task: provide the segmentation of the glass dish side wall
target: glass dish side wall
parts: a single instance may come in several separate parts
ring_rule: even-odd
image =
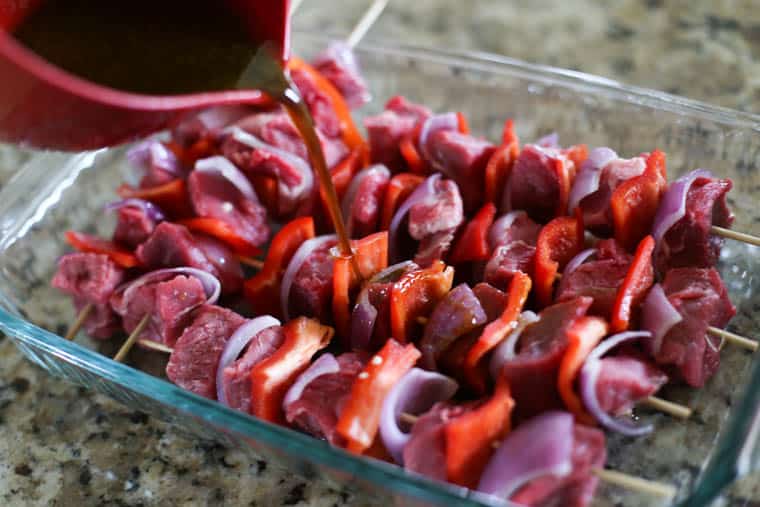
[[[367,46],[358,51],[375,99],[361,115],[377,113],[390,96],[401,93],[436,110],[461,110],[467,114],[474,132],[498,140],[505,118],[514,118],[520,138],[526,141],[556,130],[563,144],[608,145],[628,157],[656,147],[667,152],[671,177],[700,165],[735,180],[732,202],[737,218],[735,229],[755,233],[756,158],[760,145],[756,118],[694,105],[652,92],[627,91],[605,81],[552,72],[507,61],[465,58],[418,50],[380,49]],[[87,385],[199,435],[250,448],[251,452],[278,462],[307,477],[323,477],[357,487],[371,504],[427,505],[444,504],[479,505],[462,490],[405,476],[393,467],[352,458],[307,437],[261,423],[184,392],[175,387],[56,338],[3,312],[0,324],[30,358],[53,373]],[[67,250],[61,233],[70,228],[109,235],[113,222],[101,213],[102,205],[112,199],[123,172],[123,148],[92,154],[70,155],[44,154],[36,155],[0,194],[0,301],[4,309],[23,316],[33,324],[60,334],[74,317],[71,304],[48,286],[58,256]],[[732,406],[737,404],[745,383],[752,356],[735,348],[725,347],[720,372],[705,390],[669,388],[662,396],[692,406],[698,414],[690,421],[682,422],[644,411],[641,417],[653,420],[658,431],[642,440],[609,438],[609,467],[656,480],[669,480],[679,485],[682,499],[692,490]],[[739,312],[731,329],[750,337],[758,327],[753,311],[757,289],[755,251],[743,245],[727,243],[721,268]],[[652,505],[653,499],[602,486],[593,505]],[[132,361],[142,369],[160,376],[161,358],[139,350]],[[298,34],[296,51],[307,57],[326,43],[324,38]],[[78,342],[110,356],[116,344],[92,341],[81,336]]]

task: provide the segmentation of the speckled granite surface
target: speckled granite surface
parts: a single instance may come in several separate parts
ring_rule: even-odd
[[[171,428],[140,413],[130,411],[104,397],[57,381],[24,360],[7,339],[0,338],[0,505],[307,505],[312,506],[359,505],[349,494],[331,489],[321,482],[307,482],[260,461],[252,461],[238,452],[179,435]],[[498,52],[526,60],[582,70],[731,107],[760,112],[760,11],[749,1],[573,1],[547,0],[531,2],[433,0],[391,1],[391,6],[368,36],[375,40],[389,39],[418,44]],[[296,27],[344,33],[360,13],[365,1],[306,0],[296,19]],[[19,155],[2,151],[0,155],[0,185],[6,181],[19,161]],[[744,480],[742,491],[751,491],[756,480]],[[756,505],[736,498],[730,505]]]

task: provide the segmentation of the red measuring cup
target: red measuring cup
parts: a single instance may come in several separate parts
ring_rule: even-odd
[[[210,106],[234,103],[261,103],[269,99],[261,92],[256,90],[238,90],[166,96],[136,94],[117,90],[82,79],[49,63],[17,42],[8,34],[45,0],[0,0],[0,140],[36,147],[66,150],[81,150],[113,145],[160,130],[170,125],[185,113]],[[271,42],[284,60],[289,52],[289,0],[225,0],[226,4],[244,21],[252,43],[257,46],[266,41]]]

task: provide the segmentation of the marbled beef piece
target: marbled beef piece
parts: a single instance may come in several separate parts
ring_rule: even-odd
[[[254,366],[273,355],[276,350],[281,346],[284,340],[284,332],[282,326],[271,326],[260,331],[250,342],[242,356],[223,370],[223,388],[230,407],[250,414],[251,398],[251,380],[250,373]]]
[[[342,210],[348,234],[353,238],[362,238],[378,231],[380,213],[387,188],[391,177],[390,172],[384,165],[374,165],[358,173],[355,177],[344,198],[342,205]]]
[[[213,265],[220,282],[226,293],[237,293],[243,288],[244,276],[243,269],[237,256],[226,244],[212,237],[201,234],[194,234],[193,238],[196,244],[204,254],[209,262]]]
[[[462,199],[455,181],[439,179],[434,183],[434,196],[411,206],[409,213],[408,226],[409,235],[415,240],[420,242],[415,260],[416,263],[423,267],[429,266],[434,260],[441,259],[448,250],[454,237],[456,230],[464,222],[464,213]]]
[[[534,222],[524,211],[516,211],[514,217],[506,227],[502,216],[495,220],[488,233],[488,239],[489,247],[493,250],[502,245],[508,245],[516,241],[521,241],[529,245],[535,246],[542,226]]]
[[[461,193],[465,211],[469,213],[473,212],[482,205],[483,195],[485,168],[491,156],[495,150],[495,146],[488,141],[452,130],[441,129],[432,133],[426,143],[426,149],[422,151],[430,156],[429,164],[434,168],[455,181]]]
[[[539,223],[546,223],[555,217],[560,195],[561,185],[556,167],[559,164],[574,164],[562,153],[561,149],[544,147],[538,145],[528,144],[521,151],[514,165],[505,191],[504,204],[505,210],[525,210],[531,219]]]
[[[522,272],[532,277],[536,247],[521,240],[517,240],[505,245],[497,246],[485,267],[483,280],[487,283],[503,291],[507,291],[512,279],[517,272]]]
[[[717,263],[724,240],[722,237],[711,233],[711,225],[729,228],[735,219],[727,205],[726,196],[732,187],[732,180],[726,179],[699,177],[693,182],[687,193],[685,215],[669,229],[658,243],[654,253],[654,263],[659,274],[663,274],[669,269],[683,267],[709,268]]]
[[[328,44],[327,48],[317,55],[312,62],[313,66],[326,78],[330,81],[343,96],[349,106],[353,109],[358,108],[369,102],[371,98],[366,81],[362,75],[355,55],[349,45],[342,41],[334,40]]]
[[[467,406],[454,404],[450,402],[439,402],[434,405],[431,410],[419,417],[412,427],[410,439],[404,447],[403,452],[403,462],[406,469],[440,481],[447,481],[446,461],[445,427],[448,422],[471,410]]]
[[[224,128],[251,114],[252,108],[246,105],[234,104],[207,108],[201,111],[187,116],[171,130],[172,140],[180,146],[187,148],[203,138],[216,140]]]
[[[593,259],[580,265],[571,273],[563,276],[558,287],[556,295],[556,301],[566,301],[582,296],[590,297],[594,301],[588,313],[610,318],[618,291],[624,280],[633,259],[614,239],[600,241],[597,246],[595,255]],[[646,280],[642,279],[642,285],[647,286],[652,284],[654,276],[652,269],[647,274]]]
[[[180,162],[172,151],[168,149],[166,145],[154,139],[148,139],[131,148],[127,154],[130,165],[139,173],[139,188],[149,188],[165,184],[175,179],[182,174],[182,168]]]
[[[498,289],[487,283],[481,282],[474,286],[472,290],[475,296],[479,301],[486,314],[487,322],[495,320],[501,316],[507,304],[508,297],[506,293]]]
[[[336,358],[339,368],[337,372],[323,374],[316,377],[306,384],[298,398],[284,407],[286,420],[295,427],[317,438],[324,439],[335,445],[339,444],[335,428],[344,404],[351,391],[354,380],[364,367],[364,362],[361,356],[355,353],[343,353]]]
[[[658,350],[650,350],[657,363],[663,365],[672,365],[677,371],[686,383],[694,387],[702,387],[718,368],[720,359],[719,340],[706,333],[708,326],[724,328],[737,311],[728,297],[727,290],[718,272],[713,268],[678,268],[667,271],[662,286],[668,300],[684,319],[671,328],[663,338]]]
[[[213,305],[205,305],[192,312],[192,322],[185,330],[177,341],[166,368],[167,377],[177,385],[199,395],[212,399],[216,399],[216,369],[225,344],[234,331],[244,323],[245,319],[233,311]]]
[[[342,136],[341,121],[332,105],[332,101],[329,95],[319,86],[310,73],[299,69],[293,69],[289,75],[299,90],[304,101],[308,107],[316,127],[329,138],[338,138]]]
[[[615,415],[621,415],[628,414],[636,403],[653,395],[668,381],[667,375],[658,368],[648,359],[640,355],[627,355],[626,354],[601,358],[596,391],[600,407],[604,412]]]
[[[606,461],[606,446],[604,433],[597,429],[574,423],[573,430],[573,442],[570,473],[561,477],[553,476],[547,476],[536,478],[518,490],[509,500],[520,505],[535,507],[587,507],[592,501],[599,479],[593,472],[594,469],[603,467]]]
[[[420,122],[432,115],[431,111],[425,107],[410,102],[402,96],[395,96],[388,101],[383,112],[378,115],[365,118],[364,124],[367,131],[372,163],[380,163],[385,165],[394,172],[402,171],[405,167],[405,163],[399,148],[399,144],[404,137],[411,134]]]
[[[120,322],[118,317],[112,310],[109,303],[109,299],[115,288],[121,284],[125,278],[124,270],[118,266],[105,255],[92,253],[73,253],[62,256],[59,260],[57,270],[51,282],[52,286],[71,296],[77,311],[81,311],[88,304],[94,305],[84,325],[87,334],[95,338],[107,339],[120,328]]]
[[[113,235],[113,240],[131,250],[133,250],[146,241],[155,228],[156,222],[148,216],[144,209],[136,207],[126,206],[118,209],[117,214],[117,221]]]
[[[249,243],[256,246],[260,246],[267,242],[270,233],[266,208],[259,202],[254,193],[252,198],[246,196],[227,179],[218,174],[194,170],[187,179],[188,191],[192,205],[196,214],[201,217],[215,218],[224,222]],[[231,162],[223,157],[218,156],[202,160],[197,163],[217,166],[232,166]]]
[[[165,344],[171,348],[191,320],[191,311],[204,303],[207,298],[203,285],[197,278],[179,275],[169,280],[144,284],[129,292],[120,290],[111,297],[111,306],[116,313],[121,316],[125,332],[132,333],[146,315],[150,315],[149,321],[138,338]]]
[[[289,293],[289,315],[294,316],[301,316],[312,317],[326,323],[331,321],[333,271],[334,259],[330,252],[331,248],[337,244],[337,240],[333,241],[327,241],[311,253],[297,272]]]
[[[581,297],[576,299],[552,305],[542,310],[539,315],[539,320],[524,329],[516,345],[516,356],[505,362],[502,371],[507,378],[515,403],[515,415],[518,420],[533,416],[545,411],[563,406],[557,388],[557,379],[560,363],[568,345],[567,331],[576,320],[585,315],[592,303],[591,298]]]

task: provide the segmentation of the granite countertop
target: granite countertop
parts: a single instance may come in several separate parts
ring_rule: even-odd
[[[262,461],[252,461],[240,452],[182,436],[167,425],[126,408],[104,397],[54,379],[26,361],[8,340],[0,336],[0,505],[37,505],[300,505],[307,506],[357,505],[348,492],[337,491],[320,482],[307,482]],[[760,11],[749,1],[676,0],[614,0],[543,0],[529,2],[435,0],[393,1],[368,36],[375,40],[392,40],[431,46],[491,51],[534,62],[576,69],[747,111],[760,112]],[[294,19],[296,28],[345,33],[369,1],[306,0]],[[0,185],[8,179],[23,154],[0,154]],[[730,505],[746,505],[738,499]]]

